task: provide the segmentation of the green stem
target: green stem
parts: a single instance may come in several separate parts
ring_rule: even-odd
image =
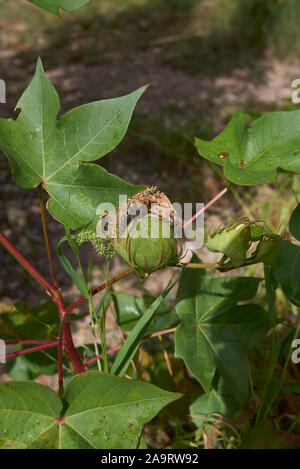
[[[105,285],[104,301],[102,317],[102,325],[103,345],[103,352],[104,370],[107,374],[109,372],[108,361],[107,351],[106,340],[106,320],[107,300],[107,289],[109,277],[109,261],[107,261],[107,265],[106,272],[105,281],[106,287]]]
[[[266,295],[268,307],[269,319],[270,323],[272,326],[272,345],[274,349],[276,337],[275,331],[276,325],[276,310],[275,306],[276,296],[273,280],[272,282],[272,273],[271,266],[269,265],[264,264],[265,288],[266,286]]]
[[[95,352],[97,356],[99,355],[99,351],[98,347],[96,334],[94,328],[94,326],[96,323],[98,327],[99,333],[100,338],[101,336],[101,328],[100,324],[97,324],[97,318],[98,320],[95,310],[92,305],[93,305],[92,298],[90,298],[89,301],[89,305],[91,320],[92,331],[94,342],[94,346]],[[101,363],[100,359],[97,359],[97,364],[99,372],[100,371],[102,371]]]
[[[91,325],[92,333],[94,341],[94,349],[97,357],[99,354],[99,350],[98,346],[96,333],[93,326],[97,325],[100,339],[101,341],[101,326],[98,319],[97,311],[95,310],[92,298],[92,297],[91,293],[88,302],[89,300],[89,311],[91,319]],[[89,263],[88,270],[88,290],[91,291],[90,286],[90,280],[92,263]],[[98,371],[102,371],[101,361],[99,357],[97,360]]]
[[[184,265],[183,268],[190,268],[207,269],[216,269],[219,267],[220,267],[218,263],[203,263],[205,264],[199,263],[191,263]]]
[[[96,312],[92,297],[92,293],[89,287],[89,278],[88,280],[88,285],[85,279],[82,266],[78,255],[76,255],[80,271],[81,276],[87,288],[90,293],[88,298],[87,298],[89,305],[91,319],[92,325],[92,332],[94,340],[94,346],[97,357],[99,354],[97,340],[93,326],[96,322],[98,328],[100,340],[101,342],[102,356],[104,352],[103,337],[103,333],[101,324],[99,321],[97,312]],[[102,370],[100,359],[97,359],[97,362],[99,371],[103,371]],[[89,277],[89,273],[88,276]]]
[[[102,356],[103,360],[104,372],[107,373],[109,372],[108,367],[108,363],[106,343],[106,308],[107,290],[109,283],[108,274],[109,276],[109,262],[108,260],[107,265],[105,280],[105,286],[104,301],[102,317],[101,321],[99,321],[98,314],[96,310],[92,299],[93,291],[90,291],[89,297],[87,298],[89,303],[92,320],[94,322],[97,324],[100,338],[101,342]],[[77,256],[77,259],[81,275],[82,278],[86,285],[88,290],[90,290],[87,284],[84,276],[82,267],[79,256]],[[94,346],[95,344],[96,355],[99,356],[99,353],[97,344],[96,337],[95,338]],[[97,359],[99,370],[101,372],[101,362]]]
[[[256,416],[256,422],[258,422],[261,416],[263,410],[267,408],[269,409],[276,395],[270,400],[268,395],[269,387],[271,381],[274,374],[278,356],[279,355],[280,347],[277,346],[276,341],[276,310],[275,306],[276,296],[274,285],[272,281],[272,277],[271,266],[264,264],[265,285],[266,289],[266,293],[270,325],[272,326],[272,343],[270,359],[266,372],[266,377],[264,387],[263,387],[261,403]],[[266,414],[266,411],[263,412]]]

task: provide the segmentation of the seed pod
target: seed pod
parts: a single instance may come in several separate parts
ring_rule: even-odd
[[[177,251],[173,228],[167,222],[149,212],[146,216],[137,221],[130,222],[126,230],[126,236],[119,239],[114,245],[115,249],[137,272],[141,276],[170,265],[176,265],[178,261]],[[162,234],[168,230],[170,233],[169,237],[164,238]],[[155,233],[157,237],[151,237],[151,233]]]
[[[120,229],[120,220],[118,228],[118,237],[110,240],[113,247],[121,256],[127,262],[135,269],[139,276],[143,278],[155,271],[168,266],[173,266],[180,265],[180,260],[186,253],[180,240],[175,237],[174,232],[174,226],[180,222],[168,198],[153,186],[131,198],[126,207],[119,208],[119,221],[126,213],[126,218],[127,222],[125,228]],[[132,218],[132,212],[143,209],[142,215],[138,217]]]

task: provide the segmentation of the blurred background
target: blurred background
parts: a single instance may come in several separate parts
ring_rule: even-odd
[[[256,117],[270,110],[295,108],[291,101],[291,82],[300,76],[300,2],[296,0],[92,0],[88,5],[73,13],[62,12],[63,22],[24,0],[0,1],[0,78],[6,81],[8,103],[0,105],[0,116],[15,117],[14,109],[17,101],[33,76],[37,57],[41,57],[47,74],[60,95],[62,112],[86,102],[120,96],[149,82],[150,86],[139,102],[125,139],[114,151],[101,160],[101,165],[130,182],[157,186],[174,202],[207,202],[226,185],[221,174],[198,156],[193,143],[194,136],[209,139],[221,131],[237,108]],[[0,155],[0,226],[4,232],[44,275],[49,276],[42,235],[37,195],[35,191],[21,189],[12,182],[8,161]],[[219,224],[245,215],[267,220],[274,231],[284,226],[295,203],[290,190],[299,191],[299,177],[280,175],[278,185],[265,185],[258,188],[237,187],[233,194],[226,195],[206,215],[206,226]],[[1,276],[0,295],[4,303],[25,300],[35,305],[44,296],[43,292],[4,249],[0,248]],[[95,285],[103,278],[104,262],[87,246],[84,252],[84,261],[94,263]],[[153,274],[145,285],[155,293],[163,287],[165,272]],[[63,227],[49,217],[49,229],[54,248],[64,232]],[[61,267],[56,262],[60,281],[72,300],[77,295]],[[120,283],[120,289],[134,291],[139,288],[134,279]],[[125,267],[117,257],[111,267],[113,273]]]

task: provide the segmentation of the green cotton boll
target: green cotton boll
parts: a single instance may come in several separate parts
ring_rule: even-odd
[[[250,245],[251,235],[250,227],[249,223],[238,222],[207,236],[206,243],[206,247],[213,252],[220,252],[230,259],[230,265],[234,267],[240,267],[246,261],[247,253]]]
[[[131,222],[127,227],[125,235],[117,240],[112,240],[115,249],[127,263],[131,265],[136,271],[140,277],[144,277],[155,271],[167,266],[177,265],[179,261],[177,254],[177,245],[173,227],[168,223],[160,218],[150,213],[140,220]]]

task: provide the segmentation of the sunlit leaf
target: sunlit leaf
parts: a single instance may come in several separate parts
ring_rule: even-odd
[[[72,11],[78,9],[87,4],[90,0],[28,0],[29,2],[34,4],[47,11],[56,15],[56,16],[60,16],[60,8],[67,11]]]
[[[244,403],[248,397],[248,379],[249,373],[247,355],[247,349],[254,345],[268,329],[268,321],[266,312],[258,305],[250,304],[238,306],[236,302],[249,300],[255,295],[260,279],[256,278],[232,277],[213,278],[208,273],[190,269],[183,272],[179,290],[176,310],[181,322],[176,330],[175,339],[175,354],[183,359],[191,372],[198,380],[206,391],[209,390],[217,369],[237,400]]]
[[[0,383],[1,398],[0,403],[0,448],[37,449],[49,449],[53,448],[72,449],[86,448],[93,449],[133,449],[138,446],[142,425],[149,421],[166,405],[179,398],[180,394],[166,392],[150,384],[107,375],[97,372],[89,372],[74,377],[67,385],[64,397],[64,412],[62,413],[63,405],[57,394],[48,387],[36,383],[20,381]]]
[[[287,112],[271,112],[259,118],[249,126],[250,116],[243,114],[239,111],[235,113],[225,129],[210,142],[196,138],[196,144],[199,154],[203,157],[223,167],[225,176],[233,183],[250,186],[258,184],[276,182],[277,172],[279,168],[299,173],[300,169],[300,110]]]
[[[47,206],[53,217],[73,228],[88,226],[95,229],[99,218],[96,214],[99,203],[109,202],[118,207],[120,194],[130,196],[144,188],[129,184],[97,165],[88,163],[102,157],[115,148],[125,135],[132,113],[138,99],[146,88],[142,88],[121,98],[99,101],[80,106],[57,118],[60,107],[58,95],[44,73],[41,61],[39,59],[34,77],[16,106],[21,111],[17,119],[0,119],[0,147],[8,156],[15,181],[23,188],[33,188],[41,184],[50,196]]]

